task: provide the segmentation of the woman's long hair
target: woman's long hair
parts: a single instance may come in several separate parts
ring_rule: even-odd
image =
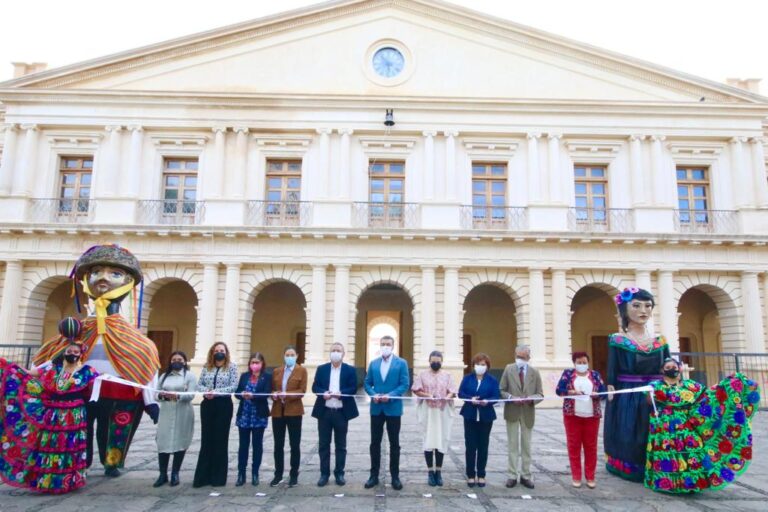
[[[188,362],[188,358],[186,354],[182,351],[174,351],[169,357],[168,364],[166,369],[161,380],[159,388],[160,387],[161,389],[167,377],[172,370],[171,361],[173,357],[177,355],[181,356],[184,360],[183,375],[186,376],[186,373],[189,369]]]
[[[205,367],[206,369],[211,370],[215,367],[214,358],[214,352],[216,347],[220,345],[225,348],[225,358],[223,366],[222,364],[222,369],[227,369],[230,364],[230,351],[226,343],[222,342],[215,342],[210,348],[207,355]]]
[[[633,294],[631,299],[618,305],[618,310],[620,315],[622,331],[627,332],[629,321],[627,310],[628,303],[632,300],[650,301],[653,307],[655,307],[655,301],[653,295],[645,289],[640,289],[635,293]]]

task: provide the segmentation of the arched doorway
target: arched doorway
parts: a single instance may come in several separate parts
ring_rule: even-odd
[[[589,354],[592,368],[600,372],[603,376],[607,375],[608,339],[609,335],[618,331],[619,322],[617,308],[612,298],[614,290],[606,285],[588,285],[578,290],[571,303],[571,341],[572,351],[583,351]]]
[[[704,290],[697,288],[690,288],[682,295],[678,305],[679,320],[678,325],[680,336],[680,349],[682,360],[692,368],[689,375],[693,379],[708,385],[714,384],[723,376],[720,357],[715,356],[707,357],[693,354],[705,352],[712,353],[722,352],[721,329],[718,308],[713,299]]]
[[[370,287],[361,294],[357,302],[355,348],[355,365],[359,372],[365,372],[371,360],[379,357],[379,339],[386,334],[395,338],[394,353],[409,362],[409,366],[413,369],[413,331],[414,327],[413,314],[413,303],[407,292],[397,284],[379,283]]]
[[[147,327],[147,336],[154,341],[157,346],[162,370],[166,367],[171,353],[177,350],[183,351],[190,360],[195,357],[195,347],[197,332],[197,296],[191,285],[184,281],[176,279],[169,279],[152,285],[159,286],[152,296],[149,304],[145,304],[150,309]]]
[[[72,282],[68,280],[58,284],[50,293],[45,304],[45,310],[43,322],[41,342],[42,341],[58,335],[58,323],[62,318],[72,316],[80,319],[84,318],[86,313],[84,308],[81,313],[77,312],[74,298],[71,296],[72,288]]]
[[[251,327],[250,346],[251,352],[258,351],[264,354],[268,367],[272,368],[282,364],[284,347],[289,344],[296,345],[298,363],[303,364],[305,360],[306,307],[307,303],[304,295],[300,288],[292,282],[284,281],[276,281],[268,284],[258,292],[254,299]]]
[[[518,329],[517,310],[514,302],[508,292],[493,284],[481,284],[472,289],[467,295],[464,304],[463,341],[463,348],[465,371],[470,371],[472,357],[479,352],[487,353],[492,362],[491,372],[498,378],[501,374],[506,364],[514,361],[514,350],[517,344],[518,336]]]

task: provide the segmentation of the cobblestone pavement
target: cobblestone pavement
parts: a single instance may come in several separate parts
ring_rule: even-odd
[[[199,448],[199,423],[192,446],[182,469],[180,487],[153,489],[152,484],[157,475],[154,426],[144,418],[128,457],[126,470],[121,477],[114,479],[103,477],[100,465],[92,468],[86,488],[66,496],[42,496],[0,485],[0,512],[36,511],[151,511],[256,510],[271,511],[348,510],[384,512],[390,510],[408,511],[451,510],[468,511],[525,510],[529,512],[554,509],[580,511],[649,510],[768,511],[768,463],[764,457],[768,439],[768,413],[761,411],[753,424],[755,435],[755,459],[747,473],[734,484],[723,490],[694,496],[669,496],[658,494],[608,474],[599,461],[596,490],[572,489],[561,412],[556,409],[539,409],[533,439],[534,491],[523,488],[506,489],[506,437],[503,419],[497,421],[493,427],[486,489],[469,489],[464,482],[463,428],[460,417],[455,419],[450,452],[444,464],[444,488],[432,488],[427,485],[425,464],[421,447],[421,433],[413,406],[407,406],[401,433],[401,478],[405,487],[399,492],[388,487],[388,474],[379,488],[367,490],[362,487],[369,470],[369,421],[367,405],[361,404],[361,417],[351,422],[348,440],[347,485],[339,488],[331,482],[327,487],[318,488],[319,466],[316,420],[305,412],[302,442],[302,463],[299,486],[270,488],[268,484],[273,468],[271,428],[267,430],[260,486],[235,487],[237,450],[237,429],[232,427],[229,446],[230,473],[227,487],[192,489],[191,482]],[[388,460],[384,454],[381,468],[388,468]]]

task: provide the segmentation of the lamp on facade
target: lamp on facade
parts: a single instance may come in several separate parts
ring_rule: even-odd
[[[387,128],[390,128],[395,125],[394,117],[393,113],[393,109],[386,109],[385,119],[384,124]]]

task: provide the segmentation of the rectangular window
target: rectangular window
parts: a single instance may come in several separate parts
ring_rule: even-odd
[[[405,163],[401,161],[386,161],[382,162],[374,161],[369,164],[369,220],[372,225],[401,226],[403,222],[404,213],[405,169]]]
[[[198,178],[198,159],[166,158],[164,162],[163,179],[163,215],[171,217],[193,217],[196,212],[196,194]]]
[[[574,169],[575,204],[576,222],[607,224],[608,193],[607,170],[606,166],[576,165]]]
[[[277,222],[284,223],[298,219],[300,212],[301,182],[302,164],[300,160],[269,160],[267,164],[266,181],[266,202],[265,211],[268,223],[273,224]]]
[[[91,187],[93,156],[62,156],[60,160],[59,173],[60,178],[59,187],[59,200],[58,211],[63,214],[84,214],[88,212]]]
[[[677,189],[679,214],[681,223],[688,223],[705,224],[709,222],[709,172],[708,168],[700,167],[679,167],[676,169],[677,181]]]
[[[507,183],[507,165],[502,163],[472,163],[472,214],[474,227],[506,227]]]

